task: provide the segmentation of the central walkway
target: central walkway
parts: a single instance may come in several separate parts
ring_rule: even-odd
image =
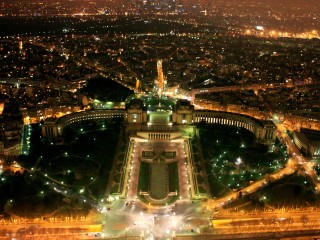
[[[164,141],[159,142],[157,141],[140,142],[138,137],[134,140],[136,141],[133,147],[132,158],[131,175],[129,176],[129,180],[128,199],[135,199],[135,197],[139,195],[138,183],[140,168],[140,163],[141,159],[150,158],[142,155],[142,152],[153,152],[152,156],[159,156],[164,152],[175,152],[175,156],[171,159],[174,161],[177,161],[178,167],[179,190],[178,193],[181,199],[190,199],[188,176],[186,165],[186,152],[184,148],[183,139],[174,141],[176,142]],[[153,159],[153,163],[150,162],[149,187],[150,197],[156,200],[160,200],[165,199],[168,193],[169,189],[168,183],[169,179],[168,174],[168,165],[161,161],[165,159],[161,159],[160,163],[158,163],[158,157]]]
[[[157,200],[161,200],[167,197],[168,191],[168,168],[167,164],[166,164],[159,159],[159,160],[160,161],[156,160],[151,164],[150,185],[150,197],[155,199]]]

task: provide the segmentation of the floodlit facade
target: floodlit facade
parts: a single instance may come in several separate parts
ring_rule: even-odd
[[[312,157],[316,157],[320,156],[320,131],[313,130],[307,129],[302,128],[300,131],[294,131],[294,142],[299,149],[304,153]]]
[[[167,118],[170,125],[187,125],[201,122],[205,122],[209,124],[216,124],[232,126],[246,129],[250,131],[254,134],[258,141],[273,144],[276,138],[276,127],[272,121],[261,121],[249,116],[239,114],[215,111],[202,111],[194,110],[194,107],[187,101],[179,100],[172,111],[161,112],[157,112],[154,114],[158,114],[157,118]],[[67,126],[89,120],[99,121],[103,121],[115,119],[120,119],[130,124],[140,124],[150,126],[155,124],[157,125],[161,125],[161,123],[152,123],[153,115],[144,106],[143,100],[137,99],[133,99],[126,110],[90,110],[69,114],[57,119],[51,118],[46,119],[42,128],[42,132],[43,136],[52,139],[62,137],[63,129]]]

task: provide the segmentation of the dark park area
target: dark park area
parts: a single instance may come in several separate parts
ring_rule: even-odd
[[[255,210],[264,211],[273,211],[277,209],[288,208],[286,209],[302,208],[306,208],[312,206],[318,206],[320,199],[318,194],[309,178],[297,173],[291,175],[286,176],[279,180],[270,180],[267,185],[259,190],[252,194],[248,195],[243,194],[242,196],[230,203],[226,209],[235,209],[238,211],[257,211]]]
[[[88,199],[93,202],[99,201],[104,196],[107,186],[110,172],[113,164],[115,151],[117,144],[121,126],[118,122],[107,121],[99,123],[87,121],[66,128],[64,134],[65,141],[59,144],[51,144],[51,142],[42,140],[41,135],[41,125],[32,125],[30,129],[30,143],[27,149],[29,154],[24,154],[19,157],[19,163],[26,170],[23,174],[17,173],[13,175],[4,173],[0,186],[1,190],[8,193],[0,200],[0,206],[1,212],[5,215],[10,215],[15,214],[21,217],[36,217],[49,215],[53,212],[57,214],[67,215],[72,213],[81,215],[88,212],[91,207],[83,203],[83,199]],[[16,191],[16,189],[21,189],[21,191]],[[74,209],[80,209],[80,211]]]
[[[122,102],[126,100],[126,98],[133,94],[133,91],[132,91],[116,82],[109,78],[97,77],[99,78],[94,78],[89,81],[88,82],[86,86],[82,89],[83,93],[88,94],[91,98],[103,101]]]
[[[199,125],[199,132],[203,155],[212,195],[218,197],[224,196],[232,191],[240,189],[248,185],[252,182],[260,179],[267,174],[270,174],[280,169],[285,163],[285,157],[279,145],[268,146],[257,142],[253,134],[249,131],[245,129],[227,126],[203,124],[203,123]],[[193,150],[197,153],[197,148]]]

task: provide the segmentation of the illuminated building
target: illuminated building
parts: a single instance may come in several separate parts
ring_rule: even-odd
[[[160,117],[170,124],[185,125],[201,122],[205,122],[209,124],[216,124],[232,126],[244,128],[252,132],[256,137],[258,141],[266,143],[274,143],[276,136],[276,127],[272,121],[261,121],[255,118],[240,114],[215,111],[202,111],[194,110],[194,107],[187,101],[179,100],[176,105],[176,109],[172,110],[160,111],[161,115]],[[162,121],[156,123],[153,119],[152,112],[145,109],[143,100],[139,99],[133,99],[130,103],[126,110],[116,109],[118,110],[90,110],[79,112],[69,114],[57,119],[50,118],[45,120],[42,130],[43,136],[51,139],[62,137],[62,131],[66,126],[89,120],[100,121],[109,120],[115,118],[120,118],[130,124],[138,124],[151,126],[154,125],[161,125]]]
[[[90,120],[93,120],[97,122],[102,121],[108,120],[116,118],[124,118],[126,114],[125,110],[87,110],[89,111],[78,112],[72,113],[59,118],[47,118],[42,128],[42,132],[43,136],[50,139],[54,139],[62,137],[63,129],[67,126],[74,124],[79,123]]]
[[[312,129],[305,129],[303,128],[299,130],[301,131],[294,131],[294,142],[296,145],[301,151],[309,156],[315,157],[320,155],[320,131],[310,130]]]

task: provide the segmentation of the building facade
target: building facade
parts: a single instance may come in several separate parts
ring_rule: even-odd
[[[203,121],[209,124],[216,124],[232,126],[246,129],[252,132],[258,141],[273,144],[276,138],[276,127],[272,121],[266,121],[268,120],[261,121],[249,116],[239,114],[214,111],[195,111],[193,105],[186,101],[179,100],[176,104],[176,108],[169,112],[157,112],[157,114],[166,114],[170,120],[170,124],[174,124],[178,125],[199,123]],[[62,137],[63,130],[66,126],[90,120],[99,121],[103,121],[118,118],[129,124],[134,124],[147,125],[151,119],[149,115],[153,114],[145,108],[142,100],[138,99],[134,99],[128,106],[126,110],[91,110],[69,114],[57,119],[50,118],[46,119],[42,128],[42,133],[44,137],[51,139]]]
[[[319,131],[308,129],[301,128],[300,131],[294,131],[294,142],[299,149],[308,156],[315,157],[319,157],[320,155],[320,131]]]

